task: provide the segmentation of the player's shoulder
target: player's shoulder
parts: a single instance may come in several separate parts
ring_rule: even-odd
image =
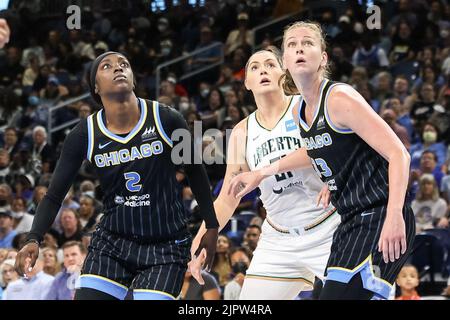
[[[170,117],[182,117],[178,110],[177,110],[173,107],[169,105],[164,104],[156,101],[148,100],[150,103],[147,104],[149,105],[153,105],[153,103],[155,103],[161,116]]]
[[[245,137],[248,129],[248,122],[250,115],[246,117],[237,124],[235,126],[232,131],[232,134],[237,136],[243,138]]]

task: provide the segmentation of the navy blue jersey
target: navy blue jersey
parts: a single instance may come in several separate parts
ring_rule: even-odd
[[[173,128],[164,128],[161,121],[160,112],[170,112],[169,108],[161,105],[155,101],[139,99],[141,114],[139,121],[133,130],[124,136],[114,134],[108,130],[105,124],[105,117],[103,109],[88,117],[88,143],[87,158],[95,167],[104,195],[104,217],[100,223],[101,227],[113,232],[126,236],[138,236],[146,238],[152,238],[165,237],[184,228],[187,220],[181,197],[175,177],[176,169],[170,157],[173,144],[169,136]]]
[[[301,128],[300,132],[309,156],[312,160],[313,166],[321,178],[323,182],[327,183],[331,194],[331,201],[343,218],[369,209],[387,204],[388,198],[388,162],[362,139],[350,129],[339,129],[331,122],[327,109],[327,99],[332,87],[342,84],[324,80],[321,86],[321,93],[318,107],[312,121],[311,126],[307,125],[305,118],[305,103],[302,98],[299,103],[299,120]]]

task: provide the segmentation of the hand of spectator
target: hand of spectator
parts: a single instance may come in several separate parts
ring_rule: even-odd
[[[9,42],[10,38],[10,29],[5,19],[0,19],[0,49],[3,48],[5,44]]]
[[[15,269],[17,273],[21,276],[23,276],[28,273],[31,272],[35,264],[39,254],[39,248],[38,244],[33,242],[29,242],[19,251],[16,257],[15,265]]]
[[[448,228],[449,226],[449,219],[445,217],[442,217],[437,224],[437,227],[440,228]]]
[[[328,206],[330,202],[330,196],[331,194],[328,188],[328,184],[324,184],[316,199],[316,204],[318,207],[320,203],[322,204],[323,208],[329,207]]]

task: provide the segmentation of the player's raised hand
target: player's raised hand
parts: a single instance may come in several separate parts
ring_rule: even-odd
[[[21,276],[23,276],[28,273],[33,269],[39,254],[39,248],[38,244],[33,242],[29,242],[18,252],[15,263],[15,269],[17,273]]]
[[[399,256],[406,252],[407,246],[406,239],[405,222],[401,210],[398,212],[391,212],[388,210],[382,230],[379,241],[378,246],[378,251],[383,253],[383,258],[385,263],[393,262],[401,257]]]
[[[4,47],[5,44],[9,42],[10,38],[10,29],[8,25],[6,20],[0,18],[0,49]]]

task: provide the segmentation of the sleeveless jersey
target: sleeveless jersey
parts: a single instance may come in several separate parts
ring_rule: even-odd
[[[109,131],[105,124],[105,118],[103,109],[88,117],[88,145],[87,158],[94,166],[104,193],[104,216],[99,225],[105,229],[121,235],[148,238],[166,237],[185,228],[187,219],[175,175],[175,166],[171,160],[172,142],[164,130],[159,114],[161,106],[155,101],[144,100],[139,98],[140,118],[134,129],[126,135],[117,135]]]
[[[388,196],[388,162],[350,129],[339,129],[331,121],[327,109],[327,100],[331,89],[337,85],[343,85],[343,83],[336,83],[325,79],[321,85],[319,104],[310,127],[305,121],[305,103],[302,98],[297,106],[299,111],[300,133],[308,153],[312,160],[313,166],[323,181],[327,183],[331,194],[331,201],[341,215],[343,223],[348,218],[369,209],[387,204]]]
[[[264,179],[259,186],[261,193],[260,197],[268,214],[272,221],[282,226],[291,227],[310,224],[324,213],[323,208],[315,203],[317,195],[323,185],[313,168],[285,172]],[[275,127],[270,131],[259,124],[255,112],[249,115],[247,122],[246,159],[251,171],[267,166],[301,147],[301,140],[298,128],[293,119],[292,110],[298,103],[300,96],[292,96],[289,106]]]

